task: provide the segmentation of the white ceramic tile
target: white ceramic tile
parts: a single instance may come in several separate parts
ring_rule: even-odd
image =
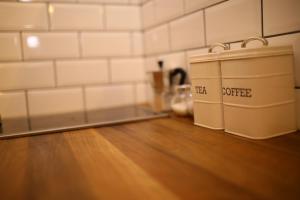
[[[57,82],[59,86],[77,85],[94,84],[101,83],[105,83],[109,81],[108,72],[108,62],[105,60],[73,60],[69,61],[57,61],[56,64],[57,78]]]
[[[177,20],[171,23],[170,27],[171,35],[171,48],[174,50],[178,50],[182,49],[200,47],[205,45],[204,36],[203,11],[199,11],[199,12],[193,14]]]
[[[86,87],[86,98],[87,110],[92,111],[90,110],[105,109],[115,107],[130,105],[135,103],[134,100],[134,90],[133,85],[112,85],[108,86]]]
[[[147,82],[146,87],[147,102],[151,105],[153,104],[154,96],[154,91],[152,86],[150,82]]]
[[[0,33],[0,61],[17,60],[21,60],[22,58],[21,54],[20,35],[17,33]]]
[[[142,2],[142,0],[130,0],[130,3],[133,4],[141,4]]]
[[[135,55],[139,56],[144,54],[144,42],[143,44],[144,39],[143,34],[139,32],[136,32],[132,34],[133,46],[133,55]]]
[[[154,6],[154,1],[150,1],[148,2],[143,5],[142,6],[142,17],[143,27],[146,28],[155,24]]]
[[[22,33],[23,40],[24,56],[25,59],[38,59],[59,58],[74,58],[79,57],[79,49],[77,33],[66,33],[61,32],[61,33]]]
[[[185,12],[190,12],[195,10],[204,8],[210,6],[219,2],[224,1],[222,0],[185,0]]]
[[[190,77],[191,77],[190,72],[190,61],[191,57],[195,56],[204,55],[208,54],[208,48],[201,48],[192,50],[186,52],[186,57],[187,69],[189,76]]]
[[[54,82],[54,73],[53,66],[52,62],[19,62],[17,63],[0,63],[0,90],[5,90],[26,89],[35,88],[50,87],[54,87],[55,83]]]
[[[298,0],[265,0],[263,1],[264,11],[264,31],[265,35],[269,35],[300,30],[300,1]]]
[[[84,57],[106,56],[123,56],[130,55],[131,53],[131,47],[130,34],[128,33],[82,33],[81,35],[82,53]]]
[[[146,54],[159,53],[169,51],[170,47],[169,42],[169,32],[168,27],[167,25],[163,25],[145,32],[144,41],[145,39],[145,50]]]
[[[28,1],[33,2],[48,2],[52,3],[52,2],[67,3],[74,3],[78,1],[76,0],[18,0],[16,1],[25,2],[30,2]]]
[[[267,39],[269,42],[269,46],[277,46],[292,45],[293,47],[295,70],[294,69],[296,84],[296,86],[300,86],[300,33],[295,33],[297,34],[293,34],[268,38]],[[248,48],[258,48],[262,46],[260,42],[252,42],[247,45]],[[240,49],[241,47],[241,43],[235,43],[230,45],[231,47],[231,49]]]
[[[81,124],[84,122],[83,105],[83,97],[81,88],[70,88],[66,89],[40,90],[28,91],[29,110],[31,125],[32,129],[43,129],[53,127],[68,126]]]
[[[0,2],[0,30],[46,30],[48,27],[47,15],[47,11],[46,4],[37,3],[33,4],[14,3],[8,2]]]
[[[300,89],[298,89],[296,90],[296,94],[297,102],[296,100],[297,104],[297,111],[296,109],[297,117],[297,126],[299,131],[300,129]]]
[[[103,6],[72,4],[50,4],[48,8],[50,16],[51,25],[51,29],[56,30],[95,30],[103,28]]]
[[[186,69],[187,64],[186,63],[186,59],[185,54],[184,52],[180,52],[178,53],[174,53],[170,54],[160,55],[158,58],[158,60],[162,60],[164,63],[164,69],[168,69],[166,70],[173,69],[179,67],[185,69]]]
[[[139,104],[147,103],[148,102],[147,91],[147,84],[145,83],[138,83],[136,86],[136,103]]]
[[[188,51],[187,50],[187,54],[188,58],[194,56],[203,55],[204,54],[208,54],[208,48],[198,48],[200,49],[196,49]]]
[[[2,126],[3,132],[8,134],[17,132],[28,131],[28,129],[26,103],[25,93],[23,92],[14,92],[4,93],[0,92],[0,113],[2,121]]]
[[[158,63],[158,60],[156,56],[153,56],[145,58],[145,71],[148,72],[155,71],[159,70],[159,67],[157,61]]]
[[[40,90],[34,90],[28,92],[29,105],[30,115],[33,116],[44,116],[56,114],[61,114],[73,112],[82,112],[83,108],[83,103],[82,92],[81,88],[68,88],[66,89],[62,89]]]
[[[141,29],[141,8],[138,6],[106,6],[105,8],[106,18],[105,16],[106,22],[106,28],[109,30],[137,30]]]
[[[209,8],[205,11],[206,15],[206,28],[207,42],[209,45],[218,42],[225,42],[241,40],[253,36],[261,36],[261,11],[260,7],[261,1],[259,0],[240,0],[238,1],[228,1]]]
[[[112,82],[117,82],[115,83],[123,82],[138,81],[142,81],[145,79],[144,60],[143,58],[131,58],[129,59],[121,59],[111,60],[111,72]]]
[[[128,4],[129,2],[129,0],[78,0],[79,2],[86,3],[99,3],[114,4]]]
[[[155,14],[157,22],[160,22],[168,20],[183,14],[183,0],[155,0]]]

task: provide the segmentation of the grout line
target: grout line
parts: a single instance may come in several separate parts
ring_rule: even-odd
[[[81,57],[65,58],[57,58],[54,60],[59,61],[73,61],[90,60],[96,60],[113,59],[128,59],[143,58],[146,56],[144,55],[131,55],[127,56],[96,56],[88,57],[90,56],[79,58]],[[47,61],[51,61],[54,59],[52,58],[43,58],[39,59],[27,59],[21,60],[22,61],[27,62],[36,62]],[[20,62],[20,61],[20,60],[5,60],[1,60],[1,63],[11,63]]]
[[[47,2],[46,4],[46,8],[47,20],[47,24],[48,30],[46,31],[50,31],[52,28],[52,24],[50,15],[49,11],[50,7],[50,2]]]
[[[88,123],[88,115],[87,110],[86,95],[86,90],[85,86],[82,86],[81,90],[82,88],[82,92],[83,108],[84,119],[85,123]]]
[[[20,31],[19,33],[18,31],[20,41],[20,45],[21,55],[21,61],[24,62],[25,61],[24,56],[24,46],[23,41],[22,37],[23,39],[22,35],[22,31]],[[1,61],[2,63],[4,62],[2,61]]]
[[[25,100],[26,106],[25,104],[26,108],[26,113],[27,119],[28,129],[31,130],[32,130],[31,118],[30,117],[29,105],[28,90],[23,91],[25,92]]]
[[[82,39],[82,34],[80,30],[77,34],[78,47],[79,51],[79,58],[82,59],[83,57],[83,53],[82,48],[83,50],[82,45],[83,47],[82,43],[82,41],[81,37]]]
[[[261,36],[264,37],[265,36],[264,33],[264,8],[263,4],[264,6],[263,0],[261,0]]]
[[[207,35],[206,20],[206,13],[204,9],[203,12],[203,22],[204,36],[204,45],[207,46]]]
[[[170,54],[184,51],[188,51],[200,49],[207,48],[209,47],[209,45],[205,45],[203,46],[195,47],[183,49],[170,51],[166,51],[157,53],[148,54],[147,53],[146,58],[149,57],[156,56],[164,54]],[[299,31],[295,31],[283,33],[277,34],[266,36],[264,37],[267,38],[271,38],[275,37],[288,35],[300,33],[300,29]],[[227,44],[232,44],[241,42],[244,40],[237,40],[235,41],[230,41],[224,42]]]
[[[119,29],[102,29],[96,28],[94,29],[88,29],[84,30],[80,29],[53,29],[49,30],[45,29],[37,29],[31,30],[27,29],[23,30],[18,30],[17,31],[21,31],[25,33],[76,33],[79,31],[86,33],[128,33],[132,31],[141,32],[143,32],[142,29],[133,29],[129,30]],[[16,31],[16,30],[12,29],[10,30],[0,30],[0,32],[6,33],[5,32],[11,33],[10,32]]]
[[[130,52],[131,56],[134,56],[135,52],[134,54],[135,51],[134,50],[134,33],[132,30],[130,33]]]
[[[107,60],[108,68],[108,84],[111,84],[112,82],[112,76],[111,63],[111,59],[109,59]]]
[[[270,38],[275,37],[288,35],[300,33],[300,30],[296,30],[298,31],[294,31],[282,33],[274,34],[265,36],[265,38]]]
[[[103,11],[102,15],[103,19],[103,28],[101,29],[106,30],[107,30],[107,18],[106,7],[107,6],[103,5]]]
[[[130,81],[112,82],[94,83],[82,84],[64,85],[63,85],[56,87],[45,87],[27,88],[14,89],[4,90],[0,90],[0,91],[5,93],[14,92],[24,92],[24,90],[32,91],[43,90],[51,90],[66,89],[79,88],[83,86],[87,87],[104,86],[121,85],[139,83],[144,83],[147,81],[142,80],[140,81]]]
[[[58,78],[57,71],[57,65],[56,60],[51,61],[53,62],[54,78],[55,88],[59,87],[58,86],[58,80],[57,76]]]

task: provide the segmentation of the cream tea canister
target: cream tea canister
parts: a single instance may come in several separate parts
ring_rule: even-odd
[[[190,72],[192,87],[192,92],[194,104],[194,124],[196,125],[213,129],[224,129],[223,109],[222,98],[221,68],[221,62],[219,59],[219,53],[212,52],[215,47],[221,47],[225,50],[229,50],[229,46],[221,43],[217,43],[210,47],[207,54],[190,58]]]

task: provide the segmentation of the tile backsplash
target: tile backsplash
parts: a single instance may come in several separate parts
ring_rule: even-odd
[[[182,67],[188,70],[188,56],[200,53],[206,53],[208,46],[216,42],[226,42],[233,48],[240,48],[240,42],[244,39],[251,36],[260,36],[267,37],[272,45],[285,45],[289,44],[294,46],[295,60],[296,85],[300,87],[300,4],[298,0],[42,0],[20,1],[0,0],[0,113],[5,125],[4,130],[15,132],[55,126],[61,124],[61,116],[68,126],[88,119],[87,111],[112,107],[147,102],[151,94],[146,76],[146,72],[158,69],[157,60],[164,59],[166,68]]]
[[[146,102],[146,85],[144,65],[144,52],[141,7],[142,0],[63,0],[4,1],[0,0],[0,113],[3,123],[4,132],[15,132],[47,128],[58,126],[67,126],[77,124],[86,121],[88,117],[86,113],[91,110]]]

